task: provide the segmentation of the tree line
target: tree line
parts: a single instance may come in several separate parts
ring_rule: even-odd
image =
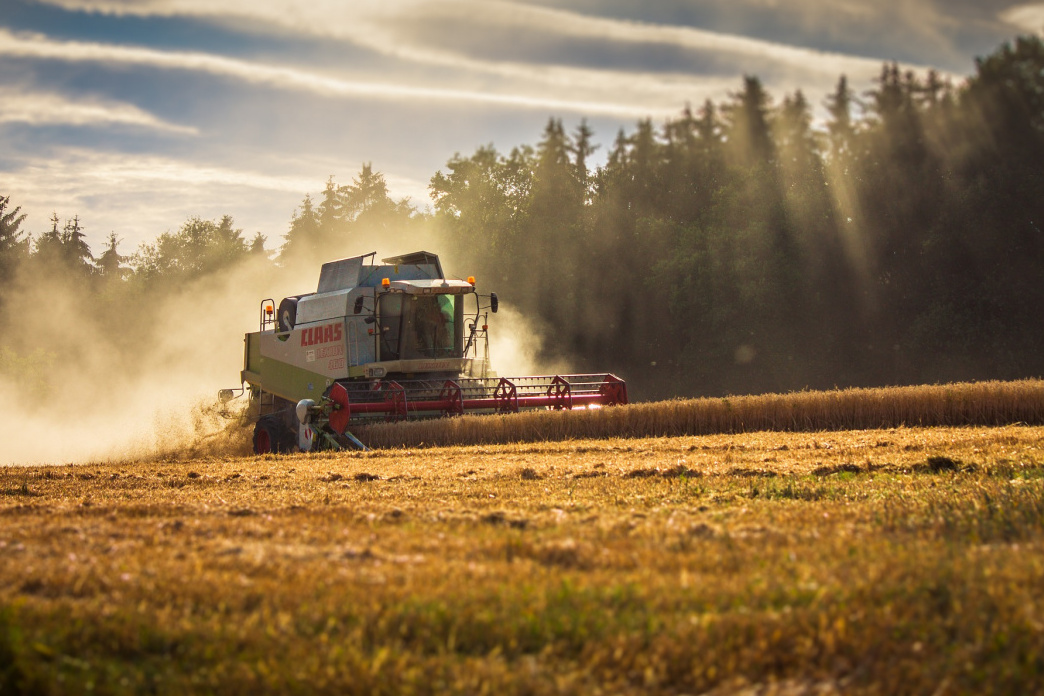
[[[596,167],[594,134],[584,121],[569,133],[559,119],[550,118],[538,142],[502,153],[490,144],[453,157],[429,181],[434,210],[424,213],[408,200],[392,200],[382,175],[367,164],[348,185],[329,180],[319,198],[304,197],[276,251],[267,250],[260,232],[249,241],[229,216],[213,221],[195,218],[124,257],[115,234],[97,259],[84,241],[81,220],[52,218],[50,231],[31,241],[21,229],[25,215],[0,195],[0,302],[26,268],[61,268],[94,293],[142,292],[220,272],[252,258],[277,269],[299,261],[314,263],[370,250],[375,239],[432,238],[433,251],[444,251],[537,323],[546,358],[565,358],[578,370],[610,370],[627,377],[638,398],[1034,376],[1044,373],[1044,321],[1039,317],[1044,291],[1044,43],[1026,36],[977,61],[974,75],[956,87],[932,72],[922,75],[885,64],[870,91],[857,95],[843,76],[823,106],[824,121],[800,90],[776,102],[755,76],[745,76],[738,90],[720,103],[709,101],[657,126],[647,119],[620,134]]]
[[[437,221],[455,250],[476,262],[484,276],[500,279],[503,293],[546,322],[546,350],[575,358],[577,369],[618,369],[640,386],[640,395],[714,394],[1031,376],[1044,373],[1044,320],[1040,319],[1044,288],[1044,46],[1039,38],[1022,38],[977,61],[974,75],[957,87],[932,72],[920,75],[885,64],[868,94],[855,94],[843,76],[825,103],[826,121],[815,128],[812,106],[799,90],[775,104],[758,79],[749,75],[724,103],[707,102],[656,128],[649,120],[619,134],[602,167],[590,170],[591,134],[583,124],[570,134],[553,118],[535,147],[517,147],[506,155],[489,146],[452,159],[431,181]]]

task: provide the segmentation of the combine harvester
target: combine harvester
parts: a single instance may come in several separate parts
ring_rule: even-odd
[[[489,363],[488,312],[497,313],[497,294],[478,295],[474,278],[463,280],[446,279],[437,255],[423,251],[386,259],[375,265],[375,253],[326,263],[322,266],[317,292],[282,299],[277,308],[273,299],[262,300],[259,332],[245,334],[243,390],[249,389],[252,415],[257,418],[253,438],[254,452],[259,453],[366,447],[347,430],[351,424],[478,413],[512,413],[524,409],[560,409],[627,404],[626,383],[612,374],[560,375],[508,378],[496,376]],[[231,398],[233,390],[223,390],[222,397]]]

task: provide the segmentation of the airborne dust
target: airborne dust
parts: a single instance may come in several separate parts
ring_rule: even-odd
[[[244,418],[245,396],[223,404],[216,398],[219,389],[240,387],[244,333],[258,330],[261,300],[315,291],[321,263],[313,262],[277,266],[267,258],[253,257],[225,272],[174,285],[135,288],[133,279],[103,293],[85,292],[82,282],[59,275],[24,277],[3,297],[0,384],[0,465],[55,464],[246,455],[251,451],[252,424]],[[539,367],[534,362],[540,346],[534,328],[504,300],[499,313],[489,317],[493,367],[502,375],[540,374],[560,365]],[[323,259],[331,260],[378,250],[378,258],[422,249],[440,252],[438,240],[415,238],[343,249]],[[443,254],[443,265],[449,277],[467,277],[468,271]],[[480,293],[497,290],[479,280]]]

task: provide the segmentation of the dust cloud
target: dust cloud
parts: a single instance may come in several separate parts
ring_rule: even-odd
[[[490,316],[490,353],[491,363],[498,376],[507,377],[518,377],[532,375],[544,375],[567,374],[573,371],[566,363],[561,361],[549,362],[539,358],[543,344],[542,333],[536,320],[528,318],[509,304],[501,303],[498,313]]]
[[[113,296],[84,292],[81,284],[57,278],[22,279],[17,289],[4,297],[5,346],[24,363],[0,373],[0,417],[4,433],[0,447],[0,465],[77,463],[190,456],[246,454],[250,447],[241,413],[245,398],[221,406],[216,399],[218,389],[239,386],[245,332],[257,330],[262,297],[279,297],[316,286],[318,268],[309,274],[300,269],[274,269],[269,261],[256,258],[220,274],[162,290],[123,288]]]

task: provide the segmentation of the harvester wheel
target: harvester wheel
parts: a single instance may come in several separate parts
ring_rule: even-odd
[[[253,438],[253,447],[255,454],[265,454],[276,453],[281,450],[279,434],[275,426],[260,420],[255,426]]]

